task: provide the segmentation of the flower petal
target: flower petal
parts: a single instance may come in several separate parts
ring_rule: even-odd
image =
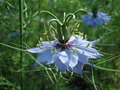
[[[75,36],[71,36],[68,42],[68,43],[73,45],[74,44],[77,42],[76,39],[76,37]]]
[[[65,52],[67,51],[62,51],[61,53],[60,51],[59,58],[62,62],[63,63],[65,64],[66,63],[69,61],[69,57],[67,53]]]
[[[54,58],[52,58],[55,53],[50,51],[52,50],[51,49],[47,49],[47,50],[43,52],[43,53],[38,55],[37,60],[37,61],[41,63],[45,63],[47,64],[51,62],[48,62],[53,60],[50,60]],[[38,64],[39,63],[35,63],[34,66],[37,66]],[[46,62],[47,62],[48,63],[46,63]]]
[[[77,66],[78,60],[78,55],[75,53],[70,52],[66,50],[67,51],[62,51],[59,56],[59,58],[62,62],[63,63],[68,67],[69,67],[73,68],[76,64]]]
[[[79,62],[84,63],[82,64],[87,64],[92,65],[92,64],[88,62],[88,57],[82,54],[80,54],[78,53],[79,58]]]
[[[78,74],[82,75],[82,72],[84,64],[80,63],[82,62],[77,62],[79,63],[71,70],[74,72]]]
[[[55,63],[57,67],[58,67],[61,72],[63,72],[67,69],[66,65],[62,63],[60,59],[58,59]]]
[[[43,43],[42,41],[40,45],[43,46],[41,47],[47,49],[53,47],[54,43],[54,41],[49,41],[51,42],[47,41],[43,41]]]
[[[58,51],[53,53],[55,54],[50,58],[49,57],[49,61],[46,63],[49,64],[56,63],[54,62],[58,60],[59,52],[60,51]]]
[[[69,66],[72,68],[77,65],[79,57],[78,59],[78,57],[77,53],[66,52],[69,54]]]
[[[28,52],[33,53],[40,53],[44,51],[44,49],[40,49],[39,47],[35,48],[31,48],[27,50]]]
[[[72,36],[68,42],[70,45],[75,46],[81,46],[85,47],[89,45],[87,44],[90,44],[90,42],[85,39],[83,39],[83,36],[79,35],[74,35],[76,36]]]
[[[89,13],[86,15],[82,16],[82,20],[81,21],[88,25],[90,25],[95,28],[96,27],[100,25],[104,24],[110,20],[110,15],[109,17],[107,13],[97,12],[97,17],[93,17],[93,13]]]
[[[76,50],[81,54],[83,54],[89,58],[99,58],[99,57],[103,55],[99,53],[96,49],[89,47],[86,48],[82,47],[77,47]]]
[[[99,39],[97,40],[91,41],[89,46],[92,47],[93,46],[100,41]]]

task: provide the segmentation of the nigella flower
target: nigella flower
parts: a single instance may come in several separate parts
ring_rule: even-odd
[[[4,2],[4,0],[0,0],[0,2]]]
[[[83,15],[82,18],[82,20],[81,21],[88,25],[92,26],[94,28],[98,26],[106,23],[110,20],[110,15],[109,17],[107,13],[97,12],[93,13],[95,12],[91,13],[92,12],[88,13],[87,15]]]
[[[88,41],[81,36],[79,35],[75,35],[77,36],[71,36],[69,40],[63,41],[64,40],[59,40],[59,41],[56,39],[52,41],[43,41],[40,45],[40,47],[32,48],[28,49],[28,52],[34,53],[38,53],[39,54],[37,58],[37,61],[44,65],[51,64],[56,64],[56,65],[62,73],[63,72],[66,70],[70,70],[78,74],[82,74],[82,72],[84,64],[88,64],[91,65],[90,61],[89,63],[88,60],[90,58],[98,58],[103,55],[101,54],[95,49],[91,47],[94,46],[98,41],[99,40],[92,41]],[[38,64],[39,63],[35,63],[34,66],[37,66]]]
[[[20,32],[14,32],[12,33],[11,33],[7,36],[11,37],[15,37],[20,35]]]

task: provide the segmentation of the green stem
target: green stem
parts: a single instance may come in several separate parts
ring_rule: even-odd
[[[40,14],[44,13],[48,13],[49,14],[54,18],[57,20],[59,20],[55,15],[48,11],[44,11],[46,10],[42,11],[41,10]]]
[[[75,11],[74,14],[74,15],[78,13],[79,12],[83,12],[87,13],[88,11],[84,9],[79,9]]]
[[[107,71],[116,72],[120,73],[120,70],[111,69],[98,66],[94,65],[93,66],[93,67],[103,70]]]
[[[23,0],[19,0],[19,13],[20,27],[20,44],[21,48],[19,49],[24,49],[22,48],[23,44],[23,38],[22,34],[23,30]],[[23,75],[24,77],[23,68],[23,53],[24,52],[20,51],[20,60],[21,66],[20,66],[22,71],[21,71],[20,75],[21,79],[21,90],[24,90],[24,79]]]
[[[62,23],[61,23],[56,19],[52,19],[49,23],[49,28],[52,24],[52,22],[58,23],[57,24],[57,30],[56,37],[59,39],[57,40],[62,40],[62,30],[61,32]]]
[[[55,90],[59,90],[59,82],[61,78],[61,73],[59,71],[58,79],[56,85]]]
[[[12,49],[18,50],[22,52],[23,51],[28,51],[26,50],[15,47],[2,43],[0,43],[0,45],[2,45],[6,47],[8,47]]]
[[[59,24],[57,24],[58,34],[58,38],[59,40],[63,40],[63,39],[62,26]]]
[[[62,26],[62,33],[64,37],[64,41],[66,41],[68,38],[68,32],[66,28],[66,25],[64,23]]]
[[[75,17],[74,13],[71,13],[67,15],[64,22],[65,24],[71,20],[72,18],[76,18]]]
[[[94,74],[93,67],[92,68],[92,79],[93,85],[95,89],[96,90],[98,90],[96,85],[95,82]]]

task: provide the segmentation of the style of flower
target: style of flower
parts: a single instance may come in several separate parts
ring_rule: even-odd
[[[85,39],[83,39],[83,37],[79,35],[74,35],[76,36],[71,36],[69,40],[63,41],[64,40],[59,41],[56,39],[52,41],[45,41],[41,42],[40,47],[32,48],[28,49],[28,52],[34,53],[38,53],[39,54],[37,58],[37,61],[44,65],[51,64],[56,64],[56,65],[62,73],[63,72],[67,70],[70,70],[78,74],[82,74],[82,72],[84,64],[86,64],[93,65],[87,60],[90,58],[98,58],[103,55],[101,54],[95,49],[91,47],[94,46],[99,40],[92,41],[88,41]],[[38,64],[39,63],[35,63],[34,66],[37,66]]]
[[[82,18],[82,20],[81,21],[88,25],[92,26],[94,28],[100,25],[105,24],[110,20],[110,15],[109,17],[107,13],[98,12],[94,13],[95,12],[91,13],[92,12],[88,13],[87,15],[83,15]]]

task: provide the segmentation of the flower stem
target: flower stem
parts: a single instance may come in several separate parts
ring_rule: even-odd
[[[58,79],[56,85],[55,90],[59,90],[59,82],[61,78],[61,73],[59,71]]]
[[[92,79],[93,85],[95,89],[96,90],[98,90],[96,85],[95,82],[94,74],[93,67],[92,68]]]
[[[23,30],[23,0],[19,0],[19,14],[20,28],[20,44],[21,48],[19,49],[24,49],[22,48],[23,44],[23,38],[22,34]],[[20,61],[21,65],[20,63],[21,67],[20,65],[21,71],[20,75],[21,79],[21,90],[24,90],[24,77],[23,68],[24,70],[23,65],[23,53],[24,52],[20,51]]]

